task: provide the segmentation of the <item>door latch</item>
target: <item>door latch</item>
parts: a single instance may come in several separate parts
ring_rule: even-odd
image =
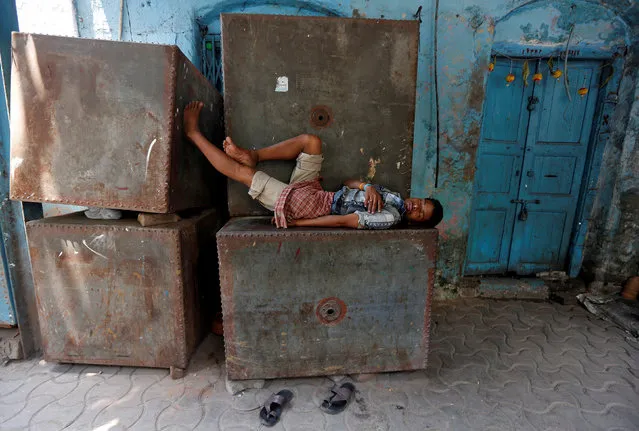
[[[540,204],[540,199],[530,200],[512,199],[511,203],[521,204],[522,206],[518,216],[518,220],[522,221],[526,221],[528,217],[528,213],[527,204]]]
[[[535,106],[539,101],[538,97],[534,96],[529,96],[528,99],[527,111],[533,111],[535,108]]]
[[[512,202],[510,203],[519,204],[524,204],[522,205],[531,204],[539,204],[541,203],[539,199],[530,200],[514,199],[510,201]]]

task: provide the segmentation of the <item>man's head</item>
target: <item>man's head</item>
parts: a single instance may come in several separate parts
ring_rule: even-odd
[[[409,198],[404,201],[406,212],[406,219],[409,223],[422,224],[429,227],[434,227],[443,219],[443,208],[441,204],[438,200],[430,198],[425,199],[415,198]]]

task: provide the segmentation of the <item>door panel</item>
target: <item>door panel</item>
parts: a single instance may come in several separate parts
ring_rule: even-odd
[[[499,266],[505,228],[509,227],[507,222],[508,212],[504,210],[479,210],[474,214],[473,227],[473,231],[478,232],[490,231],[493,234],[485,237],[483,242],[477,244],[470,249],[469,261],[476,265],[485,264],[495,264]]]
[[[482,175],[478,180],[478,193],[505,193],[507,194],[511,192],[511,179],[517,165],[518,167],[521,163],[516,156],[504,154],[481,154],[478,162],[484,170],[491,173],[491,175]]]
[[[531,113],[520,186],[518,200],[537,202],[527,204],[528,218],[524,221],[516,217],[508,269],[522,275],[548,270],[559,270],[564,269],[587,152],[590,132],[594,114],[600,73],[599,62],[578,61],[569,63],[568,74],[571,83],[570,87],[571,101],[567,95],[563,80],[556,80],[548,77],[535,85],[534,94],[539,98],[539,102]],[[576,94],[579,87],[589,87],[589,92],[583,97]],[[522,204],[517,204],[517,211],[522,212]]]
[[[494,70],[488,77],[483,123],[476,165],[476,177],[473,204],[473,213],[470,227],[467,259],[465,274],[501,273],[507,270],[512,231],[517,206],[510,203],[517,196],[526,136],[527,123],[529,115],[526,106],[528,97],[532,95],[532,86],[524,87],[521,79],[516,80],[509,86],[505,86],[505,77],[510,71],[510,61],[498,60]],[[521,78],[521,65],[513,65],[512,72]]]
[[[563,232],[566,220],[566,212],[558,212],[530,211],[526,222],[522,222],[518,225],[519,229],[513,240],[512,249],[519,249],[520,260],[518,263],[518,273],[523,274],[529,274],[539,270],[540,262],[558,262],[561,253],[563,237]]]
[[[573,156],[562,156],[540,155],[538,156],[533,156],[533,176],[529,177],[529,191],[531,194],[560,195],[570,195],[572,190],[573,180],[575,169],[578,163],[578,158]]]
[[[494,71],[489,75],[485,103],[490,109],[486,111],[483,123],[482,138],[486,141],[497,141],[515,143],[525,136],[526,118],[523,100],[526,89],[521,80],[513,82],[510,86],[505,86],[505,78],[510,70],[510,62],[500,61],[496,65]],[[521,75],[521,67],[513,67],[513,73]]]
[[[537,145],[552,144],[559,145],[563,144],[568,145],[582,143],[588,145],[581,139],[584,133],[583,126],[592,122],[592,115],[588,118],[588,108],[596,98],[598,88],[599,62],[570,62],[568,72],[570,80],[570,89],[572,101],[568,99],[563,79],[546,79],[537,84],[538,89],[534,93],[540,97],[540,109],[533,111],[533,121],[538,116]],[[581,87],[589,87],[589,92],[586,96],[582,97],[577,94],[577,89]]]

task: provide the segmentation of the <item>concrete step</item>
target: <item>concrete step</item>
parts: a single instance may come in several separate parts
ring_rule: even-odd
[[[543,280],[536,278],[506,278],[493,277],[481,279],[479,284],[476,289],[477,295],[479,297],[501,299],[547,299],[549,295],[549,289]]]
[[[23,359],[23,353],[19,331],[17,328],[0,328],[0,361],[13,360]]]

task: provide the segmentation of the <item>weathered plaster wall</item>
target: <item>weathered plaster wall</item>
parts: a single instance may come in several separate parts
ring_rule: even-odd
[[[591,217],[591,223],[585,247],[584,268],[597,280],[623,283],[628,277],[639,274],[639,86],[639,49],[635,46],[626,60],[624,75],[619,92],[619,100],[614,115],[611,119],[609,131],[610,135],[603,158],[601,174],[597,185],[598,191]]]
[[[542,46],[546,48],[564,49],[573,22],[575,26],[570,45],[572,49],[578,49],[582,51],[581,56],[586,51],[592,51],[596,49],[610,51],[612,47],[624,45],[626,41],[627,24],[610,9],[604,8],[597,4],[582,1],[568,2],[541,1],[516,9],[499,20],[499,30],[495,38],[495,45],[519,44],[530,45],[535,48]]]
[[[28,0],[15,0],[16,6],[19,16],[19,23],[21,31],[49,34],[64,36],[77,36],[78,34],[75,17],[73,11],[73,0],[54,0],[47,2]]]
[[[565,46],[569,33],[570,23],[575,23],[571,44],[573,39],[580,49],[592,51],[603,48],[613,50],[615,46],[626,43],[627,25],[615,17],[613,11],[596,4],[582,1],[568,2],[492,2],[465,3],[465,7],[460,7],[458,2],[441,2],[437,26],[438,52],[437,59],[439,102],[439,123],[440,151],[438,189],[433,189],[433,182],[427,180],[417,185],[413,192],[419,194],[418,185],[426,188],[426,194],[437,194],[450,211],[440,230],[443,240],[440,252],[439,278],[440,296],[455,295],[465,258],[475,167],[475,154],[481,127],[482,109],[489,56],[493,47],[503,50],[526,47],[551,51]],[[435,159],[428,157],[426,172],[432,172]],[[635,83],[630,77],[624,80],[631,86]]]
[[[568,39],[571,23],[575,24],[570,44],[585,53],[606,50],[613,52],[617,47],[636,39],[636,29],[639,24],[639,7],[634,0],[588,1],[471,0],[445,1],[412,1],[354,0],[341,2],[333,0],[267,0],[247,1],[185,0],[181,1],[127,0],[123,15],[123,40],[176,44],[199,66],[200,30],[206,28],[217,32],[220,12],[272,13],[401,19],[411,19],[421,5],[421,17],[412,190],[414,196],[437,196],[446,207],[446,217],[440,228],[441,244],[438,285],[440,296],[455,295],[464,263],[475,168],[475,155],[480,132],[487,66],[493,46],[502,50],[519,49],[523,46],[548,52],[562,48]],[[611,118],[615,131],[611,136],[614,148],[606,151],[589,239],[585,258],[605,277],[629,260],[637,260],[632,251],[619,254],[615,247],[600,247],[619,242],[618,235],[628,239],[624,249],[636,250],[636,229],[626,218],[637,219],[631,209],[636,207],[636,185],[638,110],[636,76],[631,68],[626,67],[617,109]],[[120,9],[120,0],[76,0],[78,30],[81,37],[117,38]],[[48,20],[45,16],[36,26],[39,30],[28,28],[22,30],[46,32]],[[42,0],[22,0],[23,4],[46,3]],[[609,209],[618,204],[621,211]],[[618,166],[625,167],[626,171],[619,172]]]

